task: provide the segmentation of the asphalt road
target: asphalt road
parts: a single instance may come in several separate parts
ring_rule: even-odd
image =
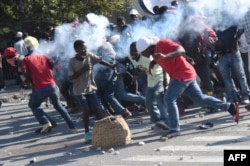
[[[222,111],[214,113],[207,113],[207,109],[195,108],[189,109],[181,119],[181,136],[167,140],[160,140],[160,137],[165,131],[161,129],[151,130],[151,125],[148,115],[134,112],[135,116],[127,120],[129,126],[132,134],[132,143],[128,145],[98,149],[92,148],[90,144],[86,144],[83,139],[84,131],[82,124],[80,113],[71,115],[80,132],[73,134],[67,134],[67,126],[59,114],[54,110],[52,106],[46,107],[42,105],[48,114],[56,119],[58,126],[52,130],[49,134],[41,135],[34,132],[40,126],[35,119],[27,105],[28,100],[20,100],[18,90],[8,90],[0,94],[0,100],[4,101],[0,110],[0,166],[23,166],[27,165],[42,166],[76,166],[80,165],[87,166],[163,166],[205,166],[223,166],[223,155],[225,149],[242,149],[250,150],[250,112],[246,110],[243,106],[240,106],[241,118],[240,123],[236,124],[228,113]],[[209,129],[199,129],[200,123],[209,122],[215,125]],[[26,99],[28,98],[27,94],[31,91],[25,89]],[[93,126],[94,121],[92,117],[91,124]]]

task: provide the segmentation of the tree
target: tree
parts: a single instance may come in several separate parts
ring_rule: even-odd
[[[113,13],[121,12],[120,13],[127,11],[130,6],[132,0],[0,0],[0,18],[1,22],[0,27],[0,35],[4,34],[12,30],[15,31],[21,30],[24,31],[30,31],[35,28],[42,30],[50,25],[59,24],[67,22],[72,22],[75,18],[79,18],[80,22],[84,20],[87,13],[95,13],[99,15],[103,15],[107,17],[112,17]]]

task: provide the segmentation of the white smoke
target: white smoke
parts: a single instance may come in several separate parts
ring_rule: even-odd
[[[156,36],[162,38],[166,38],[175,39],[179,32],[178,30],[181,25],[182,27],[183,20],[183,16],[188,15],[192,13],[195,17],[201,17],[207,24],[213,28],[218,29],[229,26],[234,21],[238,21],[244,14],[250,6],[250,0],[198,0],[194,1],[191,1],[187,4],[183,3],[179,3],[179,6],[174,13],[165,13],[164,17],[161,21],[155,22],[151,25],[145,26],[145,22],[133,25],[129,40],[125,40],[120,43],[122,47],[122,51],[119,53],[120,50],[117,50],[117,55],[122,56],[128,56],[129,52],[129,47],[130,43],[138,39],[143,36]],[[39,52],[51,54],[59,56],[63,52],[65,56],[72,57],[75,53],[73,46],[74,41],[78,39],[85,41],[87,46],[90,51],[95,51],[102,43],[105,38],[111,33],[107,29],[110,23],[107,17],[101,15],[97,15],[93,13],[86,14],[87,22],[83,22],[78,24],[74,26],[68,23],[67,24],[63,24],[57,27],[56,30],[54,41],[46,44],[46,45],[41,43],[39,48]],[[222,13],[227,13],[228,19],[227,19],[221,17]],[[153,19],[155,17],[150,14],[149,18]],[[119,38],[110,38],[112,39],[116,39],[116,43]]]

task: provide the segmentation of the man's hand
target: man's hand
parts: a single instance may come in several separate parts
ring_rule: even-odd
[[[112,63],[110,67],[113,69],[115,69],[117,65],[117,63],[114,63],[113,65]]]
[[[157,60],[158,59],[162,59],[166,57],[167,56],[161,53],[155,53],[153,56],[153,58]]]
[[[192,58],[185,55],[183,55],[190,64],[195,65],[195,63],[193,59]]]

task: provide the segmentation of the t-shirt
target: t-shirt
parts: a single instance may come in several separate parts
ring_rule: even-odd
[[[94,82],[93,70],[89,70],[85,72],[84,72],[79,76],[75,79],[72,80],[73,84],[73,94],[76,95],[82,95],[88,94],[92,92],[97,90],[97,87],[95,81]],[[87,54],[82,61],[77,60],[75,57],[73,57],[69,60],[68,71],[68,75],[71,76],[88,63],[94,65],[97,63],[101,62],[102,58],[98,56],[91,53],[87,53]]]
[[[235,36],[237,32],[237,26],[235,25],[233,25],[223,30],[220,30],[216,31],[218,38],[218,40],[216,46],[216,51],[221,54],[225,54],[231,52],[233,50],[232,46],[235,39]]]
[[[49,65],[49,61],[51,61],[52,60],[48,57],[44,55],[32,53],[28,56],[25,57],[22,62],[22,69],[25,69],[30,73],[32,81],[33,81],[34,85],[34,89],[38,90],[46,87],[55,85],[56,83],[54,79],[53,72]]]
[[[163,75],[163,71],[161,67],[158,64],[154,65],[154,67],[152,71],[152,75],[150,74],[149,73],[149,66],[150,62],[154,59],[150,59],[153,57],[148,58],[144,56],[140,56],[139,60],[138,61],[134,60],[129,56],[130,61],[131,61],[135,68],[137,68],[146,72],[147,76],[147,86],[150,87],[154,87],[158,82],[162,82],[164,77]]]
[[[182,81],[189,81],[195,78],[196,77],[196,73],[195,70],[191,64],[182,56],[176,56],[178,57],[171,58],[167,58],[155,60],[155,62],[159,64],[163,69],[164,71],[168,73],[171,79],[174,79]],[[160,40],[159,40],[155,47],[154,53],[160,53],[167,54],[171,52],[173,52],[180,46],[179,44],[167,39],[162,39]]]

